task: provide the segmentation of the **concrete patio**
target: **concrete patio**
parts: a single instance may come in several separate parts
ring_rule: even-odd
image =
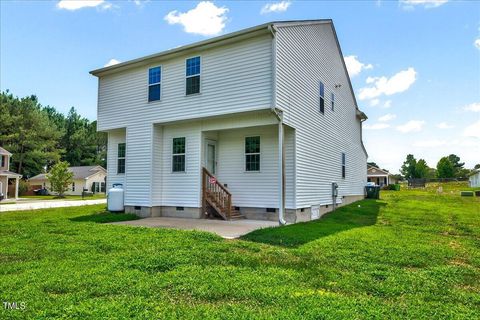
[[[230,221],[206,219],[170,218],[172,217],[154,217],[135,220],[110,223],[113,224],[158,228],[169,228],[185,230],[197,230],[211,232],[216,234],[226,239],[233,239],[258,229],[278,226],[278,222],[257,220],[246,220],[248,219]]]

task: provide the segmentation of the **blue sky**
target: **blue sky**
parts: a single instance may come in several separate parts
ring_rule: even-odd
[[[117,61],[124,61],[274,20],[285,20],[329,18],[333,19],[349,69],[359,106],[370,117],[365,124],[364,139],[370,160],[396,173],[408,152],[419,158],[424,158],[433,168],[441,156],[456,153],[470,167],[480,162],[480,2],[473,1],[423,0],[379,1],[280,1],[216,2],[134,1],[97,1],[1,1],[0,68],[0,90],[8,89],[15,95],[22,96],[36,94],[42,103],[51,105],[65,113],[72,105],[83,115],[92,120],[96,118],[97,80],[87,72]]]

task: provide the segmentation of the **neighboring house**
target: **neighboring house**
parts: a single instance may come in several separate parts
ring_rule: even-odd
[[[108,169],[107,188],[118,183],[123,184],[125,210],[144,216],[204,217],[205,212],[215,213],[226,219],[240,215],[257,219],[279,219],[283,224],[285,214],[289,221],[310,220],[331,209],[333,204],[332,181],[338,184],[336,203],[340,205],[364,198],[367,153],[362,142],[362,123],[367,117],[358,108],[333,24],[331,19],[269,23],[93,71],[99,82],[98,103],[98,130],[108,133]]]
[[[392,184],[396,184],[397,180],[395,179],[391,173],[386,170],[382,169],[372,166],[368,165],[367,168],[367,176],[368,182],[373,182],[377,185],[382,186]]]
[[[84,188],[85,189],[97,193],[104,193],[106,189],[106,178],[107,172],[102,166],[77,166],[75,167],[69,167],[68,170],[74,174],[73,179],[73,183],[70,185],[68,191],[64,193],[67,195],[81,195]],[[50,190],[50,184],[47,178],[46,174],[40,174],[33,177],[28,180],[31,186],[36,186],[45,188]]]
[[[478,170],[474,172],[469,176],[469,183],[470,187],[480,187],[480,170]]]
[[[18,190],[19,180],[21,177],[21,175],[10,171],[10,159],[12,154],[6,150],[0,146],[0,200],[5,199],[13,198],[18,199]],[[8,189],[9,182],[15,185],[14,194],[9,194],[9,187]]]

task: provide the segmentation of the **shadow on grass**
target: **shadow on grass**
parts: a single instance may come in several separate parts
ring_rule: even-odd
[[[70,220],[76,222],[88,222],[103,223],[118,222],[123,221],[136,220],[140,218],[134,214],[118,213],[113,213],[106,211],[89,215],[81,216],[69,219]]]
[[[375,200],[367,199],[340,208],[333,212],[327,214],[318,220],[300,223],[279,227],[260,229],[252,232],[241,237],[242,240],[281,246],[286,247],[297,247],[312,241],[337,233],[357,228],[374,225],[376,223],[378,214],[381,207],[387,204]]]

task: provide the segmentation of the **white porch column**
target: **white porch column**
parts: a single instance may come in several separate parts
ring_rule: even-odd
[[[15,199],[18,199],[18,195],[19,183],[19,178],[18,176],[14,179],[16,180],[15,193]]]

